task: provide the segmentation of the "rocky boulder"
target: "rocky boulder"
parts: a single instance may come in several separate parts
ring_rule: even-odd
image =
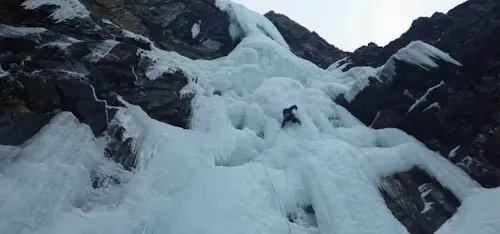
[[[265,15],[277,28],[282,35],[294,54],[302,58],[310,61],[322,68],[326,68],[335,62],[349,55],[349,53],[343,51],[330,44],[314,32],[310,32],[309,30],[282,14],[275,13],[273,10],[265,14]]]

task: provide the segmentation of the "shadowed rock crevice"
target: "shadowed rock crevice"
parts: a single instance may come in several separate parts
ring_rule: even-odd
[[[105,149],[104,156],[110,158],[116,162],[123,166],[124,169],[131,171],[136,167],[137,163],[137,153],[135,150],[133,139],[134,139],[127,135],[127,131],[124,127],[119,124],[121,123],[114,118],[107,130],[106,135],[107,144]]]
[[[298,206],[294,212],[287,212],[287,217],[289,221],[296,224],[306,228],[313,228],[313,227],[317,228],[318,226],[315,211],[312,205],[310,204],[306,204],[304,205]]]

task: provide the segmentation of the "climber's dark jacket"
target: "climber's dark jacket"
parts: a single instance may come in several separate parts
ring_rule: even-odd
[[[298,107],[295,105],[292,106],[288,108],[283,109],[283,119],[281,127],[284,127],[286,123],[290,121],[292,122],[301,124],[301,121],[296,117],[294,113],[297,111]]]

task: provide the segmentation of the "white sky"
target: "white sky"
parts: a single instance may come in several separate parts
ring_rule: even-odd
[[[464,0],[231,0],[234,2],[240,3],[244,5],[248,8],[263,14],[271,10],[284,14],[310,30],[315,31],[322,37],[330,43],[346,51],[352,51],[363,45],[374,42],[380,46],[384,46],[391,41],[397,38],[409,28],[413,20],[421,16],[430,16],[437,11],[445,13],[454,7],[466,1]]]

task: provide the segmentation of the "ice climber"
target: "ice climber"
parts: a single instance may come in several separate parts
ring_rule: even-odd
[[[301,122],[295,115],[298,108],[296,105],[291,106],[291,107],[283,109],[283,119],[281,127],[283,128],[286,124],[286,123],[290,121],[301,125]]]

